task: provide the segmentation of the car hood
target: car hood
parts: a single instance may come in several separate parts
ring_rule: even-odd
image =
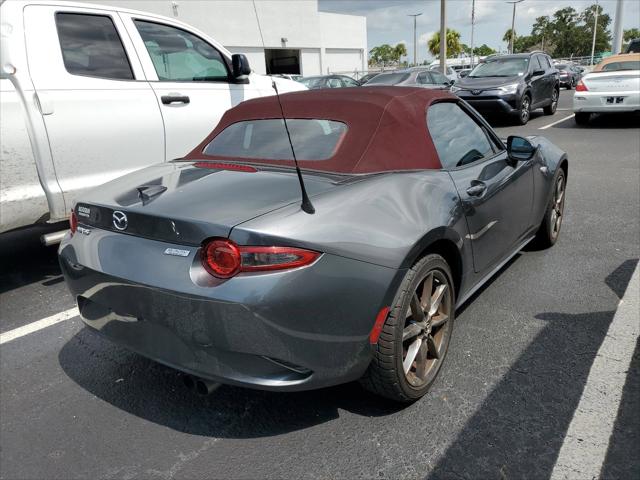
[[[497,88],[502,86],[521,82],[522,77],[517,75],[516,76],[506,77],[495,77],[473,78],[465,77],[458,80],[455,85],[458,87],[466,89],[490,89]]]
[[[149,167],[127,175],[103,185],[82,196],[78,201],[75,208],[79,223],[88,227],[96,227],[168,242],[197,245],[209,237],[227,237],[234,226],[290,204],[301,202],[301,193],[297,176],[294,169],[250,168],[246,171],[234,170],[232,165],[228,168],[204,168],[193,162],[170,162]],[[328,175],[304,174],[305,185],[310,197],[338,188],[345,177],[333,177]],[[114,223],[114,212],[125,213],[127,225]]]

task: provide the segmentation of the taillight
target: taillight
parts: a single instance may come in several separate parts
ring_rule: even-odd
[[[69,219],[69,223],[71,235],[75,234],[77,230],[78,222],[76,214],[74,210],[72,210]]]
[[[240,271],[241,259],[240,250],[234,243],[227,240],[218,239],[210,242],[203,247],[202,254],[202,262],[205,269],[212,275],[221,278],[230,278]]]
[[[575,89],[577,92],[581,92],[588,91],[588,89],[581,79],[577,84],[575,88]]]
[[[293,247],[238,246],[234,242],[224,239],[214,239],[205,244],[202,249],[202,262],[204,267],[210,274],[219,278],[229,278],[241,272],[275,271],[296,268],[312,264],[321,254],[317,252]]]

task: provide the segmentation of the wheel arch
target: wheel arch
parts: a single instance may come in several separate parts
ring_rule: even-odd
[[[443,257],[451,269],[456,296],[459,294],[464,274],[464,257],[462,251],[463,240],[455,230],[447,227],[440,227],[431,231],[421,238],[414,246],[406,257],[401,268],[409,268],[421,258],[428,254],[435,253]]]

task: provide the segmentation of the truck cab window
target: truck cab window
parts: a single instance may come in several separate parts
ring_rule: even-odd
[[[134,76],[125,50],[112,19],[108,16],[71,13],[57,13],[55,19],[65,68],[70,74],[121,80],[133,80]]]
[[[229,78],[229,72],[220,52],[208,43],[193,34],[171,26],[140,20],[136,20],[135,24],[149,54],[160,81],[222,81],[227,82]]]

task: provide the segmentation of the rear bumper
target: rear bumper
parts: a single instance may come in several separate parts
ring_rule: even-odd
[[[576,92],[573,99],[573,111],[579,113],[579,112],[592,113],[623,112],[627,112],[640,111],[640,92]],[[615,103],[608,103],[607,100],[613,98]],[[621,102],[617,99],[622,98]]]
[[[79,234],[64,240],[60,248],[59,259],[67,283],[78,304],[81,316],[86,325],[114,342],[151,359],[182,371],[218,382],[269,390],[307,390],[351,381],[360,377],[368,366],[372,353],[368,337],[378,311],[390,303],[391,287],[399,271],[326,254],[312,265],[301,269],[263,275],[242,275],[208,286],[199,285],[193,281],[199,253],[194,250],[187,259],[161,255],[166,248],[180,246],[114,233],[94,230],[90,240]]]

